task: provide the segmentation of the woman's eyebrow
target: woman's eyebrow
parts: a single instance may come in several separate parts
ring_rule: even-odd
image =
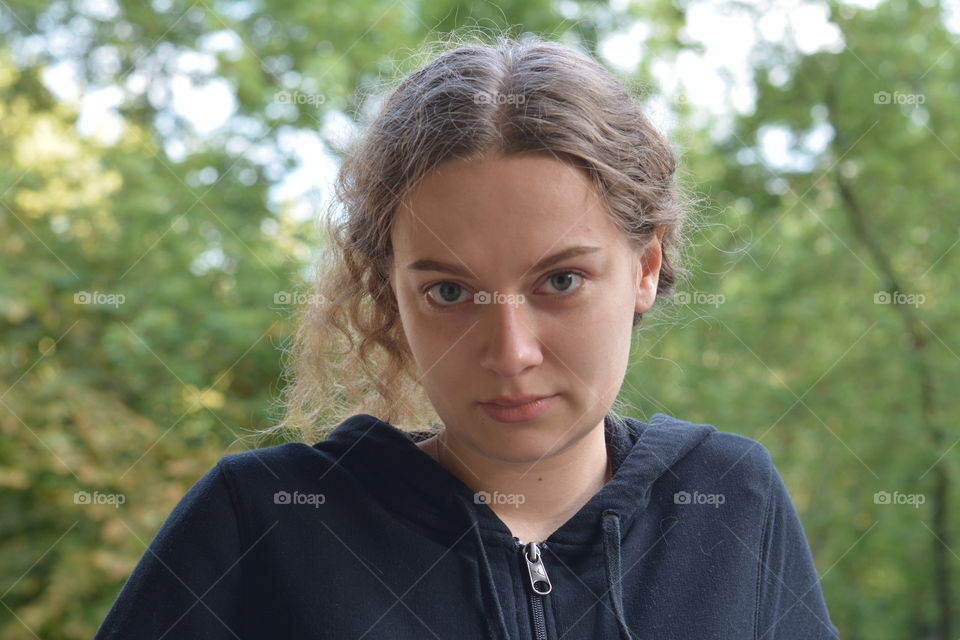
[[[541,260],[527,270],[528,272],[542,270],[562,261],[576,256],[599,251],[602,247],[580,245],[569,247]],[[411,270],[444,272],[467,278],[475,276],[464,267],[431,259],[421,259],[408,264],[407,269]]]

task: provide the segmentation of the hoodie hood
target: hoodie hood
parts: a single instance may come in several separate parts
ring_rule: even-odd
[[[341,464],[352,466],[363,465],[364,472],[355,475],[368,479],[368,489],[382,500],[384,507],[441,544],[452,545],[467,533],[474,544],[481,572],[482,600],[490,605],[493,615],[488,618],[488,636],[493,639],[510,637],[486,552],[490,544],[519,549],[521,543],[486,503],[476,501],[474,491],[414,444],[435,434],[440,430],[403,431],[368,414],[356,414],[343,422],[327,437],[327,443],[338,443],[351,455],[341,457]],[[604,419],[605,437],[614,475],[585,505],[538,546],[546,550],[552,545],[602,545],[610,604],[617,618],[621,639],[632,640],[624,615],[621,582],[621,543],[634,522],[648,506],[653,483],[717,429],[710,424],[694,424],[657,412],[648,423],[631,418],[618,419],[608,414]]]

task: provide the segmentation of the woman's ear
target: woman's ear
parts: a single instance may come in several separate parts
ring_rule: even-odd
[[[661,243],[666,227],[660,226],[641,253],[637,255],[637,269],[636,296],[635,313],[644,313],[651,308],[656,297],[660,269],[662,261],[662,248]]]

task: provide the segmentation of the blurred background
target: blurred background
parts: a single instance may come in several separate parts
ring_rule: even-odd
[[[659,411],[754,438],[769,448],[801,515],[832,618],[846,640],[896,638],[954,640],[960,636],[960,537],[958,523],[960,340],[957,294],[960,265],[960,47],[960,1],[747,2],[534,0],[466,3],[452,0],[356,0],[346,3],[275,0],[0,0],[0,637],[89,639],[165,517],[192,484],[223,455],[249,448],[251,432],[277,420],[283,355],[312,262],[324,247],[314,223],[331,205],[330,185],[343,152],[379,103],[383,84],[425,61],[412,56],[423,44],[457,28],[533,33],[580,47],[596,56],[636,92],[681,155],[683,184],[702,198],[688,259],[694,275],[671,302],[643,319],[622,396],[639,420]]]

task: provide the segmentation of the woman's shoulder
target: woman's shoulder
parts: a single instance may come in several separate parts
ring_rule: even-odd
[[[632,418],[628,418],[628,425],[643,436],[644,431],[653,428],[659,431],[667,431],[687,434],[697,440],[697,445],[693,450],[714,460],[721,461],[732,458],[736,460],[748,457],[753,464],[766,465],[770,459],[770,452],[760,441],[733,431],[723,430],[725,426],[718,427],[715,423],[695,422],[664,413],[655,413],[646,423]]]
[[[310,457],[317,452],[315,447],[303,442],[288,442],[271,446],[250,448],[243,451],[223,455],[220,461],[231,466],[241,466],[255,464],[265,461],[290,462]]]
[[[701,445],[701,452],[704,456],[715,464],[727,464],[762,472],[768,472],[773,464],[771,453],[764,444],[757,440],[736,432],[717,429]]]
[[[241,484],[258,486],[300,481],[308,477],[316,478],[317,474],[336,465],[338,461],[321,447],[310,445],[304,442],[289,442],[272,446],[255,448],[240,452],[224,454],[215,465],[227,478],[230,483],[236,485]]]
[[[681,470],[689,470],[698,476],[709,477],[718,482],[728,478],[740,484],[754,485],[759,492],[763,493],[769,489],[771,479],[776,470],[770,450],[760,441],[733,431],[724,430],[714,424],[692,422],[664,414],[655,414],[650,423],[664,428],[688,431],[699,430],[703,433],[702,439],[681,459],[676,462]]]

